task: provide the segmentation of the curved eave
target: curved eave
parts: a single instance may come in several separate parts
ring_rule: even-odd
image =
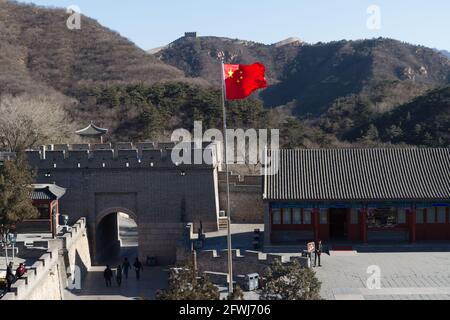
[[[92,123],[89,126],[83,129],[76,131],[75,133],[82,136],[94,136],[103,135],[108,133],[108,129],[98,127]]]

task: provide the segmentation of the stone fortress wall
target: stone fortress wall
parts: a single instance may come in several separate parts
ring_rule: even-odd
[[[233,223],[241,223],[264,224],[264,208],[262,196],[262,189],[263,177],[255,175],[245,175],[231,174],[229,179],[230,183],[230,198],[232,214],[231,218]],[[226,172],[219,172],[219,188],[220,208],[227,208],[226,185]]]
[[[54,183],[67,189],[66,195],[60,200],[60,213],[69,215],[71,224],[82,217],[86,217],[91,241],[91,250],[94,259],[98,251],[104,250],[98,244],[111,242],[117,239],[97,239],[98,229],[101,222],[114,219],[106,219],[111,213],[123,212],[131,216],[138,224],[140,256],[145,262],[147,257],[156,257],[160,263],[174,263],[176,254],[176,242],[181,235],[186,224],[192,222],[196,231],[201,221],[204,232],[218,231],[219,225],[219,211],[226,210],[226,174],[222,172],[223,150],[220,144],[203,143],[201,150],[191,143],[185,143],[177,146],[173,143],[119,143],[115,144],[98,144],[48,145],[36,150],[27,151],[28,163],[37,172],[36,183]],[[248,176],[231,174],[230,179],[232,218],[233,223],[263,223],[262,186],[262,178],[258,176]],[[172,152],[185,155],[190,154],[193,164],[189,165],[172,162]],[[206,163],[194,164],[200,154],[204,156]],[[112,230],[114,226],[106,226]]]
[[[180,237],[186,223],[192,222],[198,228],[201,221],[205,232],[218,230],[220,208],[217,176],[220,169],[220,148],[215,144],[197,149],[191,144],[185,144],[176,148],[174,143],[143,143],[134,145],[130,143],[118,143],[114,147],[110,144],[76,145],[54,145],[42,147],[40,150],[28,151],[27,155],[30,166],[37,171],[36,183],[54,183],[68,190],[60,202],[60,214],[68,214],[72,223],[82,217],[87,217],[88,228],[91,242],[91,249],[94,259],[97,251],[102,251],[101,244],[107,244],[115,239],[97,239],[97,234],[108,234],[97,231],[102,221],[110,215],[119,212],[126,213],[137,222],[139,237],[139,256],[144,261],[149,257],[156,257],[159,263],[166,264],[175,262],[176,250],[176,242]],[[186,165],[172,162],[172,150],[178,154],[189,152],[194,161],[196,151],[205,155],[206,163]]]
[[[28,271],[25,277],[17,281],[12,286],[12,292],[6,294],[1,300],[64,300],[64,290],[68,287],[71,275],[76,265],[79,269],[79,281],[84,278],[91,267],[91,263],[86,225],[86,219],[82,218],[78,222],[74,224],[71,230],[63,235],[54,240],[29,243],[17,243],[19,250],[20,256],[24,258],[31,258],[36,257],[36,261],[32,266],[27,266]],[[46,246],[46,250],[41,248]]]

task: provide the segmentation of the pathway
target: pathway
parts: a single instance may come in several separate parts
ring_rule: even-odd
[[[137,282],[134,271],[130,269],[129,280],[124,279],[120,288],[113,278],[113,287],[107,288],[103,276],[103,272],[106,266],[93,266],[84,280],[80,290],[75,292],[65,291],[65,300],[129,300],[154,299],[157,291],[161,289],[165,289],[167,285],[167,272],[165,268],[161,267],[144,267],[144,271],[141,274],[141,279]],[[113,270],[114,275],[117,266],[122,262],[124,257],[127,257],[132,265],[137,254],[137,236],[136,225],[134,221],[122,216],[120,219],[120,234],[123,246],[119,257],[106,262],[105,265],[109,264]]]

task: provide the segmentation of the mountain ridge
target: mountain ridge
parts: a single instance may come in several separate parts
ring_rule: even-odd
[[[450,51],[444,50],[440,50],[440,52],[448,58],[450,59]]]
[[[206,37],[181,37],[154,55],[159,59],[184,71],[189,76],[200,76],[216,86],[220,86],[216,57],[219,52],[224,51],[226,63],[249,63],[260,61],[266,65],[269,88],[258,95],[268,108],[295,104],[294,114],[301,117],[311,115],[316,117],[324,114],[337,103],[343,99],[352,99],[367,100],[371,107],[383,111],[389,111],[434,88],[450,84],[450,62],[442,55],[426,47],[411,44],[388,38],[379,38],[311,44],[294,41],[294,45],[280,46],[275,44],[269,45],[248,41],[219,37],[204,36]]]
[[[84,124],[93,120],[100,125],[109,128],[113,139],[150,139],[156,132],[165,138],[173,129],[187,125],[195,120],[203,120],[212,125],[220,125],[220,66],[217,60],[218,53],[224,51],[226,63],[251,63],[259,61],[265,64],[270,87],[235,106],[230,115],[230,122],[243,127],[262,125],[280,128],[285,134],[283,140],[287,146],[325,147],[340,144],[348,139],[350,144],[361,139],[372,125],[379,129],[379,143],[387,143],[385,131],[376,121],[387,114],[404,117],[394,111],[415,101],[415,110],[428,110],[430,101],[440,96],[429,93],[450,86],[450,60],[436,50],[391,39],[381,38],[352,41],[343,40],[326,43],[307,44],[296,38],[291,38],[269,45],[256,42],[222,37],[182,37],[151,55],[117,33],[102,26],[95,20],[83,16],[82,23],[83,33],[65,28],[67,14],[64,10],[20,4],[10,1],[1,1],[0,9],[0,94],[59,95],[66,98],[65,106],[73,121]],[[427,128],[428,136],[436,137],[439,129]],[[405,138],[393,139],[396,143],[412,141]],[[402,127],[395,119],[390,119],[394,126]],[[417,118],[411,117],[419,125],[423,126]],[[253,105],[256,112],[250,113]],[[59,24],[64,27],[55,28]]]
[[[8,88],[16,93],[22,79],[27,80],[27,87],[32,88],[34,83],[52,88],[67,94],[71,94],[79,87],[95,83],[139,81],[149,83],[167,80],[186,80],[183,72],[156,59],[116,32],[102,26],[96,21],[86,16],[82,16],[81,30],[70,30],[65,26],[68,15],[65,10],[18,3],[13,1],[0,2],[0,27],[2,31],[0,38],[2,45],[2,58],[0,62],[4,75],[8,72],[10,82],[0,78],[0,84],[3,89]],[[16,79],[10,76],[15,75]],[[20,83],[15,84],[16,80]]]

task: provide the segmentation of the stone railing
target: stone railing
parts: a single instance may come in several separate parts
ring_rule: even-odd
[[[44,300],[59,299],[63,299],[62,292],[67,284],[67,279],[60,276],[65,273],[65,271],[68,266],[64,261],[70,260],[69,257],[62,256],[72,249],[78,239],[83,236],[86,236],[86,219],[82,218],[72,226],[71,230],[63,235],[54,240],[44,241],[36,241],[32,243],[18,243],[19,249],[20,257],[24,257],[31,256],[31,253],[35,254],[39,250],[44,251],[31,266],[27,267],[27,274],[22,278],[17,280],[11,287],[11,291],[4,296],[1,300],[23,300],[39,298]],[[41,249],[47,247],[47,250]]]
[[[31,267],[27,267],[27,274],[23,278],[19,279],[13,284],[11,288],[11,292],[7,293],[1,300],[26,300],[29,296],[49,275],[51,273],[55,274],[57,272],[55,268],[59,259],[59,253],[57,249],[53,249],[47,251],[35,261]]]
[[[272,254],[266,254],[254,251],[245,251],[242,255],[240,250],[233,250],[233,268],[235,276],[256,273],[264,275],[269,267],[277,260],[287,264],[297,261],[304,267],[309,267],[309,258],[299,257],[289,257]],[[199,273],[213,273],[222,274],[228,272],[228,250],[221,251],[219,255],[215,249],[210,251],[201,251],[197,253],[197,265]]]

